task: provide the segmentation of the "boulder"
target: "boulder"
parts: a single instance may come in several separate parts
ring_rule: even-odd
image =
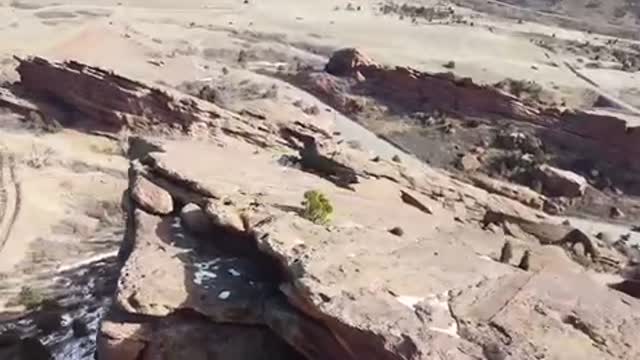
[[[469,171],[469,172],[477,170],[481,168],[482,164],[476,155],[472,154],[466,154],[459,158],[458,162],[458,166],[461,170],[465,171]]]
[[[173,201],[171,196],[167,191],[148,180],[143,176],[138,174],[133,179],[133,183],[130,190],[130,194],[132,198],[141,208],[150,213],[164,215],[171,213],[173,210]]]
[[[367,66],[376,65],[373,61],[355,48],[346,48],[334,52],[325,67],[325,71],[333,75],[340,76],[346,76],[355,75],[358,73],[358,69],[363,66]]]
[[[198,205],[191,203],[189,203],[182,208],[180,212],[180,216],[183,225],[187,230],[196,234],[205,234],[212,229],[212,221]]]
[[[538,167],[538,175],[543,185],[544,191],[551,196],[564,197],[578,197],[583,196],[589,182],[583,177],[570,171],[557,168],[547,165],[542,165]]]

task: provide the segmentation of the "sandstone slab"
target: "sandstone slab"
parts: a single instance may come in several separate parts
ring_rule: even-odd
[[[137,204],[149,213],[166,215],[173,211],[173,201],[170,194],[144,177],[144,176],[139,175],[134,177],[130,195]]]
[[[547,165],[543,165],[538,168],[540,178],[543,184],[544,190],[552,196],[577,197],[582,196],[584,193],[588,184],[586,179],[583,177],[570,171],[560,169]]]

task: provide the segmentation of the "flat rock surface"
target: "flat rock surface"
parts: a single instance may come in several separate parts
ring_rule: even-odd
[[[504,238],[481,228],[470,214],[477,206],[490,208],[500,202],[523,218],[522,230],[537,239],[557,237],[556,233],[570,231],[570,227],[542,223],[536,211],[513,200],[487,195],[460,200],[422,194],[421,187],[410,189],[401,182],[382,178],[364,179],[352,190],[344,190],[315,175],[281,165],[275,156],[240,145],[219,147],[202,143],[164,142],[162,152],[153,152],[143,161],[145,171],[174,185],[166,190],[179,195],[189,191],[206,210],[202,213],[215,223],[216,215],[243,217],[243,223],[226,222],[224,226],[241,234],[247,226],[256,242],[258,254],[266,254],[276,262],[259,263],[262,270],[250,267],[255,252],[238,242],[239,258],[226,258],[203,250],[202,245],[212,234],[184,248],[190,236],[182,238],[179,218],[157,218],[137,211],[139,235],[121,276],[118,300],[130,313],[165,315],[172,308],[186,307],[217,321],[264,323],[296,347],[301,345],[278,324],[300,311],[315,320],[315,325],[297,320],[293,323],[304,324],[302,334],[314,333],[314,326],[327,327],[340,341],[344,350],[359,357],[426,359],[435,353],[445,352],[455,359],[479,357],[486,345],[496,343],[508,353],[524,359],[541,354],[558,357],[562,341],[573,344],[567,348],[569,356],[608,359],[626,355],[620,349],[637,326],[636,320],[622,321],[625,309],[639,306],[636,300],[607,287],[576,264],[557,246],[540,246],[535,239],[515,239],[513,265],[496,262]],[[303,193],[309,189],[318,189],[327,195],[336,210],[328,226],[316,225],[301,217]],[[283,293],[297,310],[285,309],[278,321],[255,310],[271,295]],[[591,309],[612,309],[595,315],[602,329],[593,331],[584,329],[596,320],[582,316]],[[525,250],[532,252],[530,273],[515,267]],[[285,276],[260,285],[259,272],[278,272],[281,267]],[[548,309],[538,325],[519,326],[523,319]],[[402,193],[414,193],[414,199],[428,204],[429,212],[403,199]],[[186,153],[207,152],[207,160],[196,157],[184,161]],[[404,230],[403,236],[395,236],[387,230],[397,226]],[[243,276],[227,278],[230,265]],[[267,309],[277,315],[279,307],[267,300]],[[289,186],[280,187],[277,180],[285,177]],[[605,330],[619,325],[623,331],[616,333]],[[242,165],[228,161],[241,155]],[[189,205],[190,212],[197,211],[197,206]],[[179,233],[167,235],[173,227]]]

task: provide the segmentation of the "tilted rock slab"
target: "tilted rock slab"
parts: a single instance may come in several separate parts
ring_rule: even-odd
[[[270,153],[256,154],[251,148],[239,143],[224,147],[192,142],[165,142],[162,152],[153,152],[140,159],[141,171],[186,206],[180,215],[159,217],[135,208],[130,210],[129,233],[124,248],[128,247],[116,298],[117,307],[137,316],[163,318],[178,312],[195,313],[206,322],[264,328],[292,347],[284,356],[299,356],[305,359],[431,359],[438,356],[454,359],[477,359],[491,349],[519,359],[549,358],[614,359],[637,356],[638,347],[629,340],[640,328],[636,314],[639,301],[602,285],[570,264],[563,252],[552,251],[533,242],[525,246],[533,250],[531,273],[494,260],[504,239],[481,230],[479,225],[457,223],[455,213],[433,197],[425,197],[426,188],[411,187],[381,177],[362,181],[352,191],[338,188],[331,182],[300,170],[281,166]],[[310,188],[324,192],[335,206],[336,214],[328,227],[314,224],[300,216],[302,194]],[[474,200],[509,212],[503,219],[525,219],[519,226],[538,224],[546,217],[510,199],[480,196]],[[430,213],[406,202],[401,195],[411,192],[429,205]],[[159,342],[143,340],[144,353],[155,352]],[[405,235],[399,238],[387,232],[393,226],[403,227]],[[451,182],[450,187],[471,194],[471,190]],[[515,250],[518,257],[523,252],[522,244]],[[207,157],[185,156],[205,152]],[[242,167],[234,159],[243,158]]]

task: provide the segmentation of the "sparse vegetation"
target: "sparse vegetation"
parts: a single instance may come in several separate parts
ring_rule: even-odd
[[[322,193],[315,190],[305,192],[304,196],[304,200],[302,204],[304,206],[303,217],[317,224],[326,224],[328,223],[333,212],[333,207],[328,198]]]
[[[543,90],[542,86],[534,81],[518,80],[508,78],[500,82],[495,85],[496,87],[504,90],[519,98],[528,98],[537,101],[539,101]]]
[[[272,85],[272,86],[263,93],[262,98],[267,99],[276,99],[278,96],[278,86],[275,84]]]
[[[28,286],[23,286],[18,296],[17,300],[18,304],[25,306],[28,310],[32,310],[37,308],[41,305],[44,300],[43,294],[39,291]]]
[[[30,167],[35,169],[39,169],[52,165],[52,158],[55,154],[55,152],[52,148],[45,146],[38,145],[34,143],[31,151],[24,160],[24,163]]]
[[[385,15],[392,14],[400,15],[401,20],[407,17],[412,19],[421,18],[431,22],[435,20],[445,20],[454,16],[455,12],[452,7],[439,5],[431,7],[419,6],[408,4],[407,3],[400,5],[392,2],[388,2],[380,6],[380,12]]]

